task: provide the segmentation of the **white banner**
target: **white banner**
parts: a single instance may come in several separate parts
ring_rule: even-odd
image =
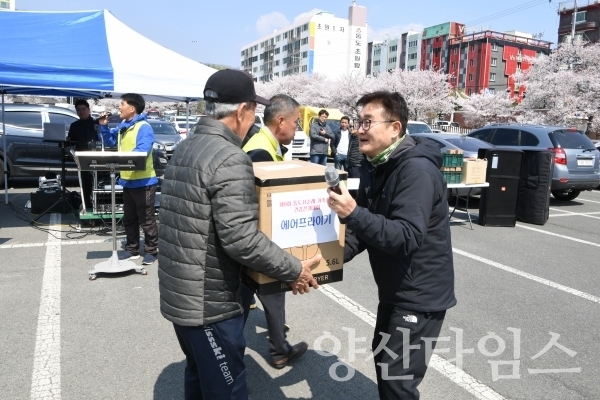
[[[334,241],[338,241],[340,224],[336,214],[329,207],[327,201],[329,197],[325,189],[300,191],[281,193],[275,193],[271,194],[272,206],[272,240],[283,249],[288,248]]]

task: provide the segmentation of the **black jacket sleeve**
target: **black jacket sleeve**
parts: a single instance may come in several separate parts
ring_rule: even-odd
[[[435,201],[436,193],[436,181],[432,174],[424,169],[415,169],[397,181],[396,187],[388,194],[393,196],[388,213],[389,217],[371,212],[366,208],[358,206],[345,220],[348,228],[367,245],[389,254],[400,257],[404,257],[412,254],[419,249],[426,235],[429,221]]]

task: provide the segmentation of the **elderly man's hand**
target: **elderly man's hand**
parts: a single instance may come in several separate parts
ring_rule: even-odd
[[[340,181],[339,187],[342,193],[339,195],[329,188],[328,189],[329,198],[328,203],[329,207],[341,218],[345,218],[353,212],[356,207],[356,202],[349,193],[344,184]]]
[[[291,284],[294,296],[299,293],[302,294],[310,292],[310,286],[318,290],[318,285],[311,272],[311,270],[317,266],[320,262],[322,258],[321,253],[315,256],[306,260],[302,261],[302,271],[298,279]]]

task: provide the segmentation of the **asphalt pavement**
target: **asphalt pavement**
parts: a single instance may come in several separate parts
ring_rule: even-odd
[[[436,352],[421,387],[421,399],[599,399],[600,349],[600,276],[597,272],[599,248],[600,191],[584,192],[572,202],[551,201],[550,220],[543,226],[518,223],[515,228],[485,227],[474,224],[471,230],[463,212],[457,211],[451,223],[458,305],[448,311]],[[31,215],[22,210],[37,182],[26,180],[11,183],[9,193],[10,205],[0,204],[0,357],[0,397],[8,399],[46,398],[83,399],[182,399],[185,362],[171,324],[160,315],[156,263],[146,276],[133,272],[100,276],[94,281],[88,280],[88,270],[111,255],[112,244],[107,230],[100,227],[78,229],[72,216],[55,214],[42,217],[38,223],[30,224]],[[300,296],[287,295],[287,321],[291,328],[287,339],[293,344],[303,340],[310,345],[307,353],[280,371],[269,366],[265,316],[260,307],[251,312],[246,329],[248,382],[251,399],[377,399],[374,364],[369,358],[378,294],[365,253],[344,266],[344,280]],[[471,200],[471,211],[477,213],[478,200]]]

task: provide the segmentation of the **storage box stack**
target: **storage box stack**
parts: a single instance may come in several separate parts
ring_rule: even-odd
[[[441,167],[441,171],[444,178],[447,183],[462,183],[463,155],[462,150],[448,150],[443,156],[443,166]]]

